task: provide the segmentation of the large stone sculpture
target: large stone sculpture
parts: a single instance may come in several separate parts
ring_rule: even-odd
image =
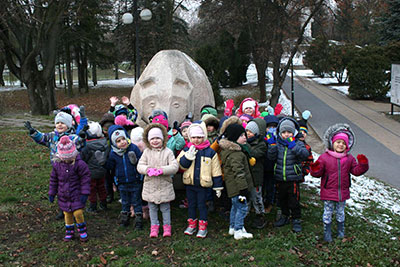
[[[133,88],[130,98],[131,102],[138,111],[141,120],[147,123],[153,109],[163,109],[167,114],[170,127],[174,121],[182,122],[188,113],[192,112],[195,120],[200,119],[200,108],[207,104],[215,106],[215,103],[212,88],[204,71],[196,62],[183,52],[176,50],[164,50],[157,53],[151,60],[141,75],[138,81]]]

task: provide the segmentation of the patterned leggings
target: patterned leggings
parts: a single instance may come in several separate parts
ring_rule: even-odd
[[[344,213],[345,205],[345,201],[341,202],[324,200],[324,204],[323,221],[324,224],[330,224],[332,221],[332,216],[334,212],[335,208],[335,204],[336,206],[336,218],[337,222],[341,222],[340,223],[345,221],[345,211]]]

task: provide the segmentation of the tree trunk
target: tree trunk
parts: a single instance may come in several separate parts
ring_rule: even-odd
[[[275,107],[279,100],[280,94],[280,58],[282,57],[275,55],[273,59],[273,87],[271,91],[270,105],[273,107]]]
[[[92,62],[92,78],[93,86],[96,86],[97,84],[97,66],[96,62]]]
[[[0,84],[1,86],[5,86],[5,82],[3,77],[3,73],[5,65],[5,60],[4,58],[0,58]]]
[[[70,48],[69,44],[66,44],[65,47],[65,59],[66,67],[67,85],[67,89],[68,95],[71,99],[74,95],[73,90],[73,75],[71,67],[71,63]]]
[[[119,77],[118,62],[114,64],[115,70],[115,79],[118,80],[119,78]]]
[[[267,65],[268,59],[267,61],[261,60],[255,60],[255,62],[257,73],[258,79],[258,83],[260,94],[260,102],[262,103],[266,102],[266,77],[265,73]]]
[[[82,64],[81,59],[82,61],[82,57],[81,52],[82,54],[81,48],[79,44],[78,44],[74,46],[75,54],[75,61],[77,65],[78,81],[78,90],[79,94],[81,94],[84,87],[84,77],[83,73]]]
[[[59,61],[58,66],[59,80],[59,84],[62,85],[63,84],[62,75],[61,67],[61,63]]]
[[[82,54],[82,74],[83,84],[84,92],[87,93],[89,92],[88,79],[88,56],[87,58],[88,51],[86,43],[83,51]]]

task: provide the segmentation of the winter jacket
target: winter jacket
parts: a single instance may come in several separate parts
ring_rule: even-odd
[[[277,181],[300,181],[303,179],[302,172],[301,162],[305,160],[309,155],[309,153],[302,141],[295,139],[295,146],[290,150],[287,145],[284,141],[279,134],[279,129],[282,122],[286,120],[292,120],[296,126],[297,132],[299,126],[295,120],[291,118],[287,117],[281,120],[277,127],[277,140],[276,145],[268,145],[268,150],[267,155],[269,160],[276,161],[274,171],[274,179]],[[296,132],[294,136],[298,133]]]
[[[106,173],[106,169],[99,163],[95,156],[95,151],[99,151],[104,152],[108,155],[110,149],[107,141],[108,140],[103,137],[102,138],[98,138],[92,139],[87,140],[86,145],[82,150],[80,154],[82,158],[88,165],[89,169],[91,173],[91,178],[94,179],[100,179],[104,178]]]
[[[66,212],[72,212],[76,210],[84,208],[85,204],[80,201],[81,195],[90,195],[90,172],[86,163],[78,155],[74,164],[57,161],[52,162],[53,169],[50,176],[49,195],[56,196],[57,195],[59,208]]]
[[[357,163],[356,159],[349,153],[355,143],[355,136],[349,125],[340,123],[328,128],[324,135],[323,140],[328,150],[319,157],[317,161],[321,164],[319,170],[311,170],[311,175],[315,177],[321,177],[320,196],[320,200],[329,200],[341,202],[350,198],[351,174],[358,176],[364,174],[369,168],[369,163]],[[329,153],[332,149],[332,137],[339,132],[345,132],[349,137],[349,147],[344,157],[340,158],[335,157],[333,153]]]
[[[67,135],[73,141],[75,145],[77,150],[80,151],[85,146],[86,142],[86,140],[80,137],[74,133],[74,130],[75,129],[71,128],[65,132],[60,134],[56,131],[45,133],[38,131],[31,135],[31,138],[37,143],[41,145],[47,146],[50,150],[50,158],[51,162],[55,161],[57,159],[56,155],[57,151],[57,146],[58,142],[62,136]]]
[[[221,154],[222,166],[224,174],[224,179],[228,197],[232,198],[233,197],[239,195],[241,190],[250,190],[253,186],[253,181],[248,161],[248,158],[241,148],[238,144],[233,142],[226,139],[221,139],[219,143],[221,150]]]
[[[209,146],[205,148],[197,151],[196,158],[192,161],[187,159],[185,155],[189,148],[185,147],[178,156],[177,160],[179,164],[180,168],[184,170],[183,177],[183,183],[186,185],[192,185],[204,187],[210,187],[217,188],[222,187],[222,177],[221,166],[218,158],[218,154],[212,149]],[[200,123],[201,127],[203,127],[203,132],[206,133],[205,140],[207,140],[207,131],[204,123]],[[193,123],[190,127],[188,128],[192,127]]]
[[[241,103],[239,107],[236,111],[236,116],[240,117],[240,116],[244,114],[243,111],[243,103],[247,101],[254,101],[255,103],[255,110],[253,114],[252,115],[253,118],[257,118],[260,117],[260,114],[258,102],[251,98],[245,98]]]
[[[186,143],[184,138],[183,137],[179,132],[174,135],[172,133],[172,128],[168,133],[168,137],[167,146],[176,156],[177,152],[183,149]]]
[[[255,165],[250,167],[253,179],[253,183],[255,187],[261,186],[263,185],[264,167],[267,149],[267,145],[265,144],[264,139],[266,128],[266,124],[264,120],[259,118],[253,119],[257,124],[260,134],[256,136],[248,144],[251,149],[251,154],[256,160]]]
[[[147,148],[144,151],[137,165],[137,169],[139,173],[145,175],[143,185],[142,198],[143,200],[157,204],[169,202],[175,199],[172,176],[177,172],[179,167],[172,151],[167,146],[168,135],[165,127],[160,124],[149,124],[145,129],[143,135],[144,136],[143,140]],[[162,130],[164,138],[162,147],[158,149],[151,148],[148,139],[149,130],[156,127],[160,128]],[[163,174],[159,176],[148,176],[147,173],[148,168],[160,168],[163,170]]]
[[[122,156],[118,155],[114,150],[114,146],[111,146],[111,150],[105,166],[106,169],[115,171],[115,175],[114,179],[116,184],[136,183],[140,183],[142,182],[140,174],[137,173],[136,166],[138,164],[132,164],[129,159],[128,154],[131,150],[134,152],[138,162],[141,156],[141,152],[137,146],[131,143],[129,139],[129,145],[125,151]],[[110,137],[114,131],[118,129],[118,130],[125,129],[121,126],[114,125],[109,128],[109,132],[108,133]],[[127,137],[129,135],[126,133]]]

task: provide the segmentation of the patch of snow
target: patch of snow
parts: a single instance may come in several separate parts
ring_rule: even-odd
[[[340,92],[346,95],[348,95],[349,91],[348,93],[349,86],[331,86],[329,87]]]
[[[327,85],[325,84],[330,84],[337,83],[337,79],[335,78],[327,77],[323,77],[325,78],[312,78],[312,80],[313,80],[320,84]]]

